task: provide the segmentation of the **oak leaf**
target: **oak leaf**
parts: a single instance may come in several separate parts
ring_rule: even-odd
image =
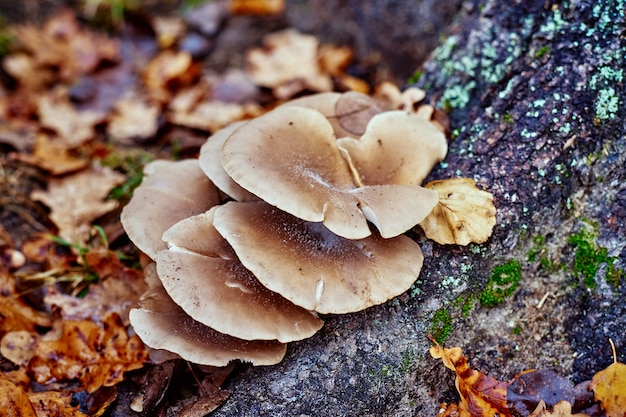
[[[103,201],[111,189],[125,181],[125,176],[108,168],[94,166],[89,169],[61,179],[52,179],[49,183],[47,192],[37,190],[31,193],[31,198],[42,202],[51,208],[50,218],[59,229],[59,236],[69,242],[74,243],[84,243],[87,238],[92,221],[118,207],[118,201]]]
[[[89,163],[86,159],[79,158],[71,154],[70,149],[64,141],[54,139],[45,134],[39,134],[36,138],[34,149],[32,154],[22,153],[16,155],[17,159],[43,169],[49,172],[53,175],[61,175],[77,171],[86,168]]]
[[[29,361],[28,368],[35,381],[41,384],[45,384],[54,381],[79,381],[86,391],[91,393],[103,386],[112,386],[123,380],[123,372],[141,368],[149,356],[136,334],[129,337],[120,317],[114,313],[106,315],[101,323],[85,320],[78,321],[68,320],[61,323],[61,337],[53,340],[42,340],[37,344],[35,356]]]
[[[508,382],[502,382],[481,373],[470,368],[467,362],[467,358],[462,355],[461,347],[443,348],[437,344],[430,348],[430,353],[433,358],[442,360],[445,366],[456,373],[455,385],[460,395],[461,400],[458,406],[459,417],[492,417],[496,414],[500,417],[512,417],[506,403],[506,393]]]
[[[476,187],[475,181],[469,178],[454,178],[444,180],[432,181],[423,187],[439,192],[439,203],[420,225],[427,237],[441,244],[450,244],[467,245],[471,242],[478,243],[483,243],[489,238],[496,223],[496,209],[493,202],[493,197],[491,193],[481,190]]]

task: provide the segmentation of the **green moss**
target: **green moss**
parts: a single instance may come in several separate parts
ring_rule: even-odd
[[[602,265],[606,265],[606,274],[605,278],[608,283],[615,287],[619,284],[623,274],[623,270],[616,268],[614,264],[619,258],[608,256],[607,249],[596,244],[596,234],[588,228],[586,228],[568,238],[568,243],[575,247],[573,271],[576,275],[583,280],[583,284],[588,288],[595,288],[597,284],[596,281],[596,275]]]
[[[408,84],[416,84],[421,78],[423,74],[423,72],[422,70],[418,70],[414,72],[408,80]]]
[[[503,302],[505,298],[509,296],[518,288],[521,277],[521,266],[518,260],[510,260],[503,264],[498,266],[493,269],[489,280],[485,286],[479,298],[482,305],[488,307],[493,307]]]
[[[431,324],[430,334],[439,344],[443,344],[449,335],[452,329],[452,325],[453,321],[452,317],[447,309],[441,307],[434,315],[432,319]]]
[[[550,47],[548,46],[544,46],[540,48],[539,48],[535,54],[536,57],[539,58],[543,57],[545,55],[550,52]]]
[[[543,252],[545,247],[545,237],[540,235],[535,235],[532,239],[533,246],[529,249],[527,258],[529,262],[536,262],[537,256]]]
[[[521,333],[522,331],[522,329],[519,325],[517,326],[512,329],[512,333],[517,335]]]
[[[416,354],[412,349],[409,349],[403,353],[400,364],[399,369],[401,373],[406,374],[410,373],[414,369]]]

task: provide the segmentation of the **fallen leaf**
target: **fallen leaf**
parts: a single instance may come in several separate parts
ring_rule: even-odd
[[[87,392],[92,393],[102,386],[112,386],[123,380],[123,372],[141,368],[149,356],[136,335],[129,337],[120,317],[114,313],[106,315],[100,323],[86,320],[77,321],[69,320],[63,321],[61,325],[61,335],[58,339],[50,340],[40,340],[36,348],[36,354],[30,361],[28,365],[29,371],[37,383],[44,384],[54,381],[68,382],[78,380]]]
[[[34,356],[36,343],[38,339],[38,334],[35,332],[24,330],[18,330],[6,333],[0,343],[0,352],[3,357],[20,366],[26,365],[30,359]]]
[[[62,140],[67,148],[74,148],[83,144],[87,141],[95,137],[95,126],[105,120],[106,114],[102,112],[89,110],[81,111],[77,111],[67,98],[57,94],[47,94],[40,97],[38,103],[38,113],[41,125],[53,130],[59,135],[59,139]]]
[[[107,129],[108,134],[117,142],[124,144],[132,144],[133,140],[144,140],[155,136],[158,129],[158,121],[161,111],[159,106],[147,103],[143,100],[135,98],[127,98],[117,101],[114,107],[114,112],[111,117]]]
[[[77,171],[87,167],[90,161],[72,155],[66,143],[59,140],[55,140],[48,135],[44,134],[38,134],[36,138],[35,146],[32,154],[22,153],[16,155],[16,159],[29,164],[37,166],[49,172],[53,175],[61,175]]]
[[[232,14],[262,15],[269,15],[282,13],[285,8],[285,0],[229,0],[229,9]]]
[[[600,401],[602,409],[606,412],[607,417],[622,417],[626,416],[626,364],[615,362],[603,370],[598,372],[594,375],[590,384],[590,389],[594,391],[594,396],[597,401]]]
[[[179,17],[171,16],[156,16],[152,21],[152,26],[155,32],[158,44],[160,48],[165,49],[174,45],[184,34],[186,30],[186,25]]]
[[[144,74],[144,83],[151,97],[158,102],[165,103],[169,102],[175,92],[189,85],[198,78],[200,70],[199,66],[193,62],[191,54],[183,51],[177,52],[170,50],[165,50],[152,59],[146,67]]]
[[[440,200],[438,204],[420,225],[427,237],[441,244],[450,244],[467,245],[471,242],[478,243],[483,243],[490,237],[496,222],[496,211],[491,193],[478,189],[474,180],[467,178],[455,178],[443,180],[433,181],[423,187],[438,191]]]
[[[34,331],[39,327],[47,327],[51,326],[51,321],[48,315],[35,309],[22,300],[16,292],[15,279],[9,272],[0,267],[0,337],[4,336],[7,332],[23,330],[30,331]]]
[[[31,194],[31,198],[41,202],[51,208],[50,218],[59,229],[59,236],[71,243],[84,243],[88,236],[91,222],[104,214],[109,212],[117,207],[118,201],[103,201],[111,189],[125,181],[125,176],[105,167],[92,166],[91,168],[61,179],[52,179],[49,183],[47,191],[36,190]]]
[[[571,382],[550,370],[537,370],[535,371],[527,372],[514,378],[507,387],[507,404],[509,409],[516,415],[528,415],[536,409],[541,400],[545,406],[549,408],[554,407],[562,401],[572,405],[575,401],[576,393]]]
[[[37,415],[24,388],[7,379],[0,373],[0,412],[3,417],[37,417]]]
[[[272,88],[275,96],[280,99],[287,99],[306,89],[318,92],[331,91],[332,87],[332,81],[329,75],[322,73],[318,58],[318,50],[319,44],[315,36],[302,34],[292,29],[288,29],[268,35],[264,39],[263,48],[255,48],[248,51],[246,55],[249,76],[256,83],[261,86]]]
[[[63,417],[88,417],[88,415],[79,411],[79,405],[72,406],[73,400],[71,392],[47,391],[41,392],[29,393],[28,397],[33,406],[38,416],[42,417],[46,416]]]
[[[553,407],[552,411],[548,410],[545,402],[542,399],[537,407],[528,417],[590,417],[586,414],[580,413],[572,414],[572,406],[569,402],[565,401],[560,401]]]
[[[181,112],[170,113],[167,117],[170,122],[177,125],[204,130],[210,132],[215,132],[235,121],[258,116],[262,113],[262,109],[256,104],[243,105],[231,103],[225,103],[213,101],[200,103],[187,113]]]
[[[461,398],[458,408],[460,417],[493,417],[497,415],[501,417],[513,417],[508,410],[506,400],[506,395],[508,383],[499,381],[470,368],[467,362],[467,358],[462,355],[461,347],[442,348],[438,343],[430,348],[431,357],[442,360],[445,366],[456,373],[455,384]]]

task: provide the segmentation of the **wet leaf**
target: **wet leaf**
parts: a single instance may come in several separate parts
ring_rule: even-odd
[[[84,243],[89,233],[91,222],[106,213],[116,208],[118,201],[103,201],[111,189],[125,181],[125,176],[108,168],[94,166],[89,169],[70,176],[59,179],[52,179],[49,183],[47,191],[36,190],[30,196],[35,200],[40,201],[51,208],[50,218],[59,229],[59,236],[69,242],[74,243]]]
[[[594,391],[594,396],[597,401],[600,401],[602,409],[606,412],[607,417],[624,417],[626,414],[626,364],[616,362],[605,369],[595,374],[590,384],[590,389]]]
[[[496,414],[501,417],[513,417],[508,410],[506,402],[507,382],[502,382],[481,373],[470,368],[467,362],[467,358],[462,355],[461,347],[443,348],[437,344],[430,348],[430,353],[433,358],[442,360],[445,366],[456,373],[455,385],[461,397],[458,409],[460,417],[492,417]]]
[[[537,370],[525,373],[513,379],[507,389],[507,404],[513,414],[517,416],[526,416],[536,409],[541,400],[549,409],[563,401],[573,405],[575,398],[575,393],[574,388],[571,382],[552,371],[548,370]]]
[[[483,243],[490,237],[496,222],[496,211],[491,193],[478,189],[473,179],[466,178],[455,178],[446,180],[432,181],[424,187],[439,192],[439,203],[420,225],[428,238],[442,244],[450,244],[467,245],[471,242],[478,243]]]
[[[78,381],[87,392],[93,392],[102,386],[111,386],[123,380],[123,372],[141,368],[149,356],[136,335],[129,337],[125,327],[117,314],[110,313],[100,323],[84,320],[79,321],[67,320],[62,322],[60,338],[52,340],[42,340],[38,343],[35,356],[30,360],[28,367],[36,382],[44,384],[54,381],[61,381],[65,382]]]

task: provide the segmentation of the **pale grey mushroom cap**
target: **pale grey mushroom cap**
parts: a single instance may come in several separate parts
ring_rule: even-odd
[[[201,148],[198,160],[200,167],[205,174],[219,189],[230,197],[237,201],[254,201],[259,198],[247,191],[234,182],[224,169],[221,160],[221,149],[226,139],[238,128],[247,122],[245,121],[232,123],[216,132],[212,135],[209,138]]]
[[[295,305],[280,295],[265,288],[250,271],[243,266],[228,243],[213,226],[213,213],[219,207],[215,207],[207,212],[182,220],[162,234],[170,249],[159,252],[157,259],[157,268],[158,274],[170,298],[195,320],[222,333],[246,340],[277,340],[284,343],[310,337],[322,327],[323,323],[315,314]],[[249,241],[250,246],[255,247],[260,245]]]
[[[197,160],[191,160],[175,161],[155,160],[144,167],[144,178],[140,186],[136,188],[130,201],[124,208],[121,214],[121,222],[131,241],[142,251],[154,261],[158,252],[168,247],[161,239],[163,232],[180,220],[193,215],[201,213],[219,203],[219,197],[217,189],[201,170]]]
[[[345,239],[331,232],[321,223],[303,221],[264,202],[230,202],[215,209],[214,225],[219,232],[231,245],[245,267],[252,271],[259,281],[270,290],[279,293],[292,302],[308,310],[314,310],[320,313],[349,313],[382,303],[406,291],[418,277],[423,261],[423,255],[418,245],[405,235],[386,240],[376,233],[368,238],[357,240]],[[263,242],[252,246],[250,242]]]
[[[370,120],[364,133],[359,139],[347,138],[341,138],[337,140],[339,147],[347,152],[354,170],[360,175],[360,181],[363,185],[402,184],[420,185],[428,175],[435,165],[443,160],[447,152],[447,142],[444,134],[431,123],[416,115],[403,111],[389,111],[375,115]]]
[[[194,320],[172,301],[163,288],[157,276],[154,264],[150,264],[145,268],[146,278],[149,288],[140,301],[140,307],[130,311],[130,321],[136,333],[148,347],[172,352],[186,360],[198,364],[216,366],[224,366],[236,359],[259,365],[272,365],[280,362],[286,353],[286,345],[276,341],[248,341],[235,338],[218,332]]]
[[[373,221],[385,237],[397,236],[418,223],[429,213],[438,201],[437,193],[417,186],[413,189],[407,186],[359,187],[352,169],[337,145],[332,127],[326,118],[316,110],[295,106],[284,106],[250,121],[233,132],[222,146],[222,162],[225,169],[234,181],[263,200],[276,207],[306,221],[322,222],[335,234],[350,239],[361,239],[371,234],[367,220]],[[395,212],[391,206],[404,207],[403,212],[410,217],[402,219],[386,215]],[[409,227],[397,227],[399,219]]]

